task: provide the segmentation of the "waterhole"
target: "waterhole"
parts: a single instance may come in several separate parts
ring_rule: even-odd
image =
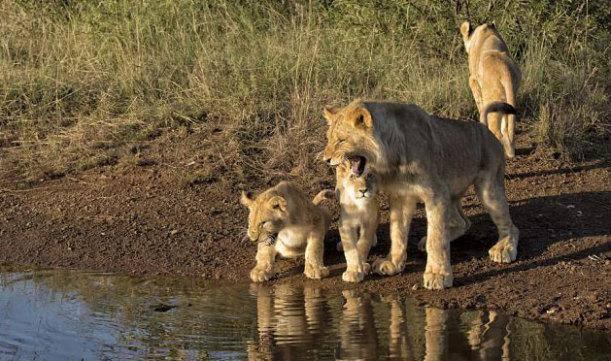
[[[352,291],[322,292],[313,281],[305,286],[208,283],[192,279],[140,278],[107,274],[49,270],[23,271],[0,269],[0,360],[101,360],[112,359],[229,360],[373,360],[381,359],[424,360],[607,360],[610,347],[609,334],[557,325],[541,324],[507,316],[494,311],[443,310],[419,305],[399,295],[386,297]]]

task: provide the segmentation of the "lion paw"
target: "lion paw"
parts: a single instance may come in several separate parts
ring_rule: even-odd
[[[389,276],[394,275],[402,271],[402,267],[396,265],[391,261],[386,259],[382,259],[380,260],[376,260],[373,265],[374,271],[379,274],[381,275],[385,275]]]
[[[425,272],[423,278],[423,283],[425,288],[431,290],[438,290],[450,287],[452,287],[453,282],[453,278],[452,274],[446,275],[438,273],[429,272]]]
[[[265,268],[261,267],[256,267],[251,270],[250,275],[250,279],[254,282],[262,282],[269,281],[273,275],[273,271],[270,269]]]
[[[351,270],[346,270],[342,275],[342,280],[345,282],[349,282],[356,283],[361,282],[364,278],[365,273]]]
[[[314,265],[306,263],[304,271],[304,275],[309,278],[312,279],[320,279],[325,277],[329,275],[329,271],[327,267]]]
[[[517,256],[517,247],[509,242],[499,242],[489,250],[489,255],[492,261],[499,263],[509,263],[515,260]]]

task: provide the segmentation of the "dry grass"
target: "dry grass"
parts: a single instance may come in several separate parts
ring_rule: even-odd
[[[242,175],[264,170],[270,174],[298,174],[307,167],[324,142],[320,110],[324,104],[346,102],[355,96],[417,103],[429,111],[453,117],[473,117],[476,111],[467,84],[466,57],[456,25],[465,18],[464,6],[457,15],[447,1],[363,1],[349,0],[298,2],[256,1],[164,1],[146,2],[106,1],[99,4],[69,0],[44,2],[9,0],[0,3],[0,122],[0,153],[4,170],[31,181],[119,162],[133,144],[147,141],[170,129],[218,127],[229,171]],[[469,1],[471,22],[494,21],[522,66],[525,77],[518,106],[539,140],[568,156],[583,156],[597,138],[608,136],[609,37],[609,5],[591,2],[525,0],[521,1]]]

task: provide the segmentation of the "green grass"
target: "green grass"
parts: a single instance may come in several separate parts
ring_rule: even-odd
[[[102,2],[9,0],[0,2],[0,148],[4,170],[29,180],[43,179],[116,162],[132,144],[146,141],[168,130],[211,124],[222,127],[219,142],[225,144],[230,171],[243,174],[262,169],[278,173],[299,173],[324,145],[324,125],[320,111],[326,103],[344,103],[355,97],[412,102],[431,112],[453,117],[476,117],[475,108],[467,83],[467,64],[458,26],[467,17],[464,5],[457,14],[453,1],[373,1],[341,0],[329,1],[161,1],[143,2],[119,0]],[[523,81],[519,96],[519,108],[539,143],[570,157],[582,157],[598,145],[597,140],[608,136],[609,44],[610,6],[603,1],[577,2],[568,0],[469,1],[470,22],[494,21],[523,70]]]

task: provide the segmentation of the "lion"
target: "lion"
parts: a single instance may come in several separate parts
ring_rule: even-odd
[[[374,272],[384,275],[393,275],[402,271],[405,265],[409,227],[418,202],[424,202],[427,220],[427,235],[426,244],[427,260],[423,278],[426,289],[440,289],[452,286],[453,276],[450,261],[450,242],[464,234],[469,224],[461,209],[461,199],[469,186],[474,185],[478,196],[497,227],[499,235],[498,241],[488,252],[494,262],[510,263],[516,259],[519,233],[511,219],[504,186],[504,159],[502,147],[491,132],[481,123],[460,121],[432,116],[414,104],[364,102],[358,99],[343,108],[325,106],[324,115],[328,123],[327,143],[323,152],[323,159],[333,167],[348,159],[355,159],[359,164],[355,167],[357,175],[369,165],[379,178],[380,191],[388,195],[390,203],[390,227],[391,247],[387,258],[376,261],[373,265]]]
[[[480,122],[486,124],[502,145],[506,156],[511,159],[515,156],[514,133],[516,113],[515,109],[516,103],[516,96],[521,78],[521,73],[518,65],[511,57],[504,41],[493,24],[484,24],[472,29],[469,22],[462,22],[460,29],[468,57],[469,75],[469,84],[480,114]]]
[[[274,273],[273,267],[276,255],[289,258],[305,255],[305,264],[304,273],[307,278],[318,279],[328,276],[329,270],[323,263],[323,244],[325,235],[330,223],[330,214],[319,204],[324,200],[326,191],[320,192],[312,202],[294,183],[284,181],[255,197],[251,193],[242,192],[241,201],[249,210],[247,235],[251,241],[258,242],[256,258],[256,266],[250,271],[250,277],[253,282],[259,282],[268,281]]]
[[[377,241],[376,232],[379,220],[378,188],[375,174],[366,166],[361,170],[352,168],[362,165],[357,159],[343,161],[336,169],[336,190],[338,194],[341,208],[340,212],[339,231],[341,239],[341,248],[344,252],[348,269],[342,274],[342,280],[346,282],[360,282],[369,271],[371,266],[367,262],[368,255],[371,247],[376,245]]]

